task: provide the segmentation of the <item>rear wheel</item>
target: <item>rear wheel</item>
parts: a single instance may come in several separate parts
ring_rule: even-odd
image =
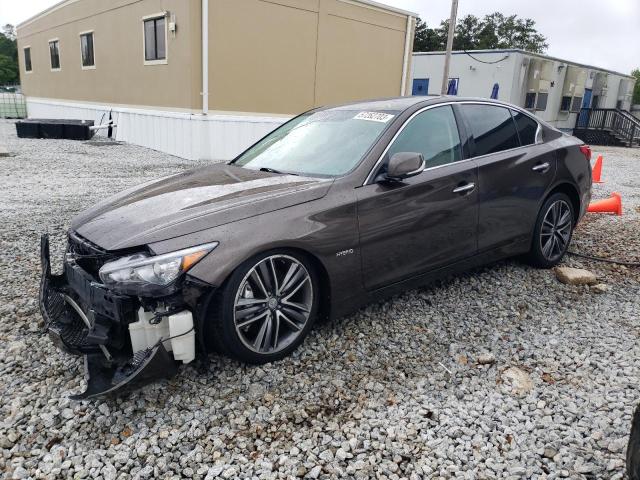
[[[210,340],[221,352],[245,362],[259,364],[274,361],[285,357],[301,343],[311,327],[317,314],[319,297],[317,275],[312,263],[300,254],[283,250],[269,252],[253,257],[237,268],[210,304],[209,310],[210,322]]]
[[[527,257],[529,263],[539,268],[550,268],[558,264],[564,256],[570,243],[575,223],[572,204],[568,196],[563,193],[557,193],[550,196],[544,203],[537,217],[531,249]]]

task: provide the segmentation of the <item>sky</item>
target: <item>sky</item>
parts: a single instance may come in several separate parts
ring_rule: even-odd
[[[459,17],[469,14],[480,16],[498,11],[506,15],[514,14],[535,20],[539,32],[546,36],[549,44],[547,54],[568,60],[626,73],[640,66],[640,0],[459,0]],[[390,5],[417,13],[431,27],[439,25],[442,19],[448,18],[451,4],[449,0],[376,0]],[[9,23],[16,24],[58,2],[58,0],[0,0],[0,26]]]

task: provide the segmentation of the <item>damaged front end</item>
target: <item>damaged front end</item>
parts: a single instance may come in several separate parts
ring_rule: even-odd
[[[42,274],[39,303],[46,329],[55,345],[72,355],[84,355],[87,390],[71,398],[83,399],[136,388],[160,379],[169,378],[177,373],[177,362],[188,363],[195,359],[197,333],[202,328],[195,317],[199,300],[210,287],[184,278],[172,283],[164,297],[159,290],[147,297],[137,296],[130,292],[122,293],[104,284],[98,272],[107,262],[117,260],[117,256],[100,248],[71,232],[62,275],[52,275],[48,234],[41,237],[41,254]]]

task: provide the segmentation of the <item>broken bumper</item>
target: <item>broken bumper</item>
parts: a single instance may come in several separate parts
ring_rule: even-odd
[[[48,334],[56,346],[73,355],[84,355],[87,386],[85,392],[71,397],[78,399],[89,398],[139,387],[159,379],[172,377],[178,371],[175,362],[161,342],[133,354],[126,340],[126,328],[134,316],[139,305],[136,298],[114,294],[97,283],[79,267],[65,262],[64,272],[60,275],[51,275],[49,240],[46,234],[41,239],[41,255],[42,275],[39,298],[40,308]]]

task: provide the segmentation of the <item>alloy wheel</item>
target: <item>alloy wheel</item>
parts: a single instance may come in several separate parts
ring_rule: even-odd
[[[283,350],[301,335],[310,317],[314,301],[312,280],[308,271],[300,261],[288,255],[277,254],[264,258],[251,268],[242,280],[236,293],[234,305],[234,321],[236,332],[245,346],[256,353],[271,354]]]
[[[571,236],[572,226],[573,220],[570,206],[563,200],[557,200],[550,205],[544,216],[540,232],[540,245],[543,256],[549,261],[555,261],[564,254],[568,246]]]

